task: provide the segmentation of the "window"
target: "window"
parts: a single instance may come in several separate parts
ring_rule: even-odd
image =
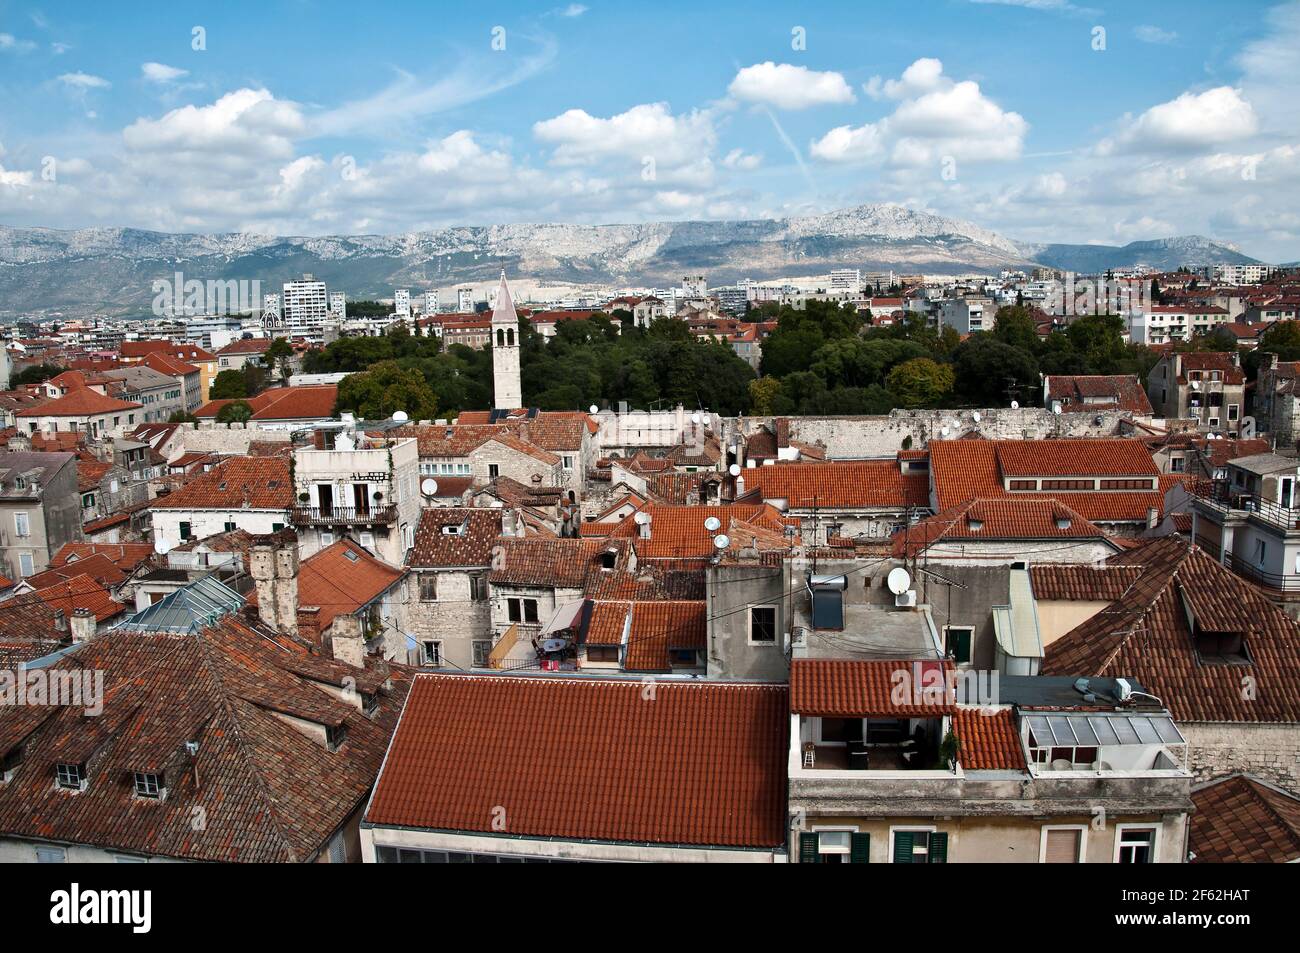
[[[1115,862],[1125,864],[1149,864],[1155,862],[1155,851],[1157,839],[1157,829],[1152,827],[1136,827],[1128,825],[1118,825],[1116,836],[1116,851]]]
[[[427,640],[422,642],[422,664],[427,666],[440,667],[442,664],[441,651],[441,641]]]
[[[805,831],[799,835],[800,863],[869,863],[870,834],[850,829]]]
[[[328,851],[329,863],[336,864],[346,863],[346,843],[342,832],[340,831],[329,842]]]
[[[946,863],[947,849],[947,833],[937,833],[933,828],[911,829],[891,829],[891,838],[893,843],[892,854],[893,863],[910,863],[915,864],[938,863]]]
[[[945,628],[945,645],[947,654],[958,664],[967,664],[971,662],[971,657],[974,627],[968,626],[950,626]]]
[[[1228,412],[1227,419],[1230,421],[1237,421],[1239,418],[1239,405],[1231,404],[1228,407]]]
[[[488,600],[488,588],[486,575],[479,573],[470,576],[471,600],[479,602]]]
[[[588,645],[586,651],[586,661],[594,663],[617,663],[619,660],[619,646],[597,645]]]
[[[572,470],[574,466],[574,458],[569,455],[563,455],[563,469],[568,470]]]
[[[59,763],[56,767],[56,781],[58,786],[65,789],[80,791],[84,789],[84,780],[81,764]]]
[[[775,644],[777,640],[777,625],[776,608],[772,606],[752,606],[750,612],[750,627],[749,642],[760,644]]]
[[[228,520],[224,522],[224,532],[233,532],[236,528],[236,522]]]
[[[182,540],[187,540],[191,538],[191,523],[189,522],[183,521],[179,523],[179,535]]]
[[[15,530],[16,536],[24,538],[30,536],[30,526],[28,514],[22,511],[14,512]]]
[[[20,575],[25,578],[35,573],[33,556],[29,553],[19,553],[19,560]]]
[[[679,649],[670,651],[670,665],[674,667],[692,667],[698,665],[698,655],[696,650],[690,649]]]
[[[1041,831],[1039,863],[1083,863],[1087,828],[1083,825],[1062,825],[1058,826],[1044,826]]]
[[[134,772],[134,787],[136,796],[143,798],[160,799],[163,789],[161,785],[159,775],[154,773]]]
[[[66,850],[61,847],[35,847],[37,863],[66,863]]]
[[[479,668],[483,668],[488,666],[492,643],[490,640],[474,640],[472,643],[472,666]]]
[[[508,620],[517,623],[534,624],[538,622],[538,609],[537,600],[522,598],[508,598],[507,602]]]
[[[488,464],[488,474],[490,479],[496,479],[499,475],[499,465],[495,464]]]
[[[437,574],[427,573],[419,575],[419,600],[425,602],[437,601]]]

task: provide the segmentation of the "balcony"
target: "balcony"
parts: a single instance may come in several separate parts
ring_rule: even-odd
[[[297,526],[324,526],[355,525],[388,526],[396,522],[398,515],[396,504],[376,505],[362,509],[337,506],[323,508],[302,506],[294,507],[291,511],[291,521]]]
[[[1300,508],[1282,506],[1277,502],[1232,486],[1223,480],[1207,481],[1196,481],[1192,489],[1198,500],[1225,517],[1231,515],[1251,519],[1285,532],[1300,531]]]

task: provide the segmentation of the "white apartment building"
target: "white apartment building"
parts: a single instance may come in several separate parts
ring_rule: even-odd
[[[329,315],[329,297],[326,285],[323,281],[317,280],[310,274],[304,274],[303,278],[284,283],[282,303],[282,327],[291,332],[301,333],[313,329],[317,329],[326,323]]]
[[[424,302],[423,313],[426,315],[432,315],[438,313],[439,309],[439,297],[438,292],[435,288],[434,290],[429,290],[424,293]]]
[[[1148,310],[1134,310],[1130,316],[1129,334],[1131,342],[1144,345],[1161,344],[1189,340],[1196,335],[1208,333],[1217,327],[1231,322],[1231,314],[1225,308],[1197,305],[1152,305]]]
[[[692,276],[683,276],[680,297],[685,299],[696,298],[707,298],[708,294],[707,282],[704,275],[696,275]]]
[[[855,293],[861,291],[861,274],[859,269],[835,269],[830,272],[829,281],[829,288],[831,292],[844,291]]]
[[[330,294],[329,299],[329,313],[331,318],[339,322],[346,320],[346,295],[342,292],[335,292]]]
[[[1274,270],[1275,266],[1259,263],[1254,264],[1220,264],[1204,267],[1203,272],[1207,277],[1216,282],[1235,285],[1254,284],[1264,282]]]
[[[410,292],[406,289],[396,289],[394,296],[394,306],[396,317],[401,318],[409,318],[411,313],[410,304]]]
[[[940,327],[951,326],[962,335],[993,329],[996,309],[990,297],[968,297],[944,299],[938,303],[937,318]]]
[[[471,313],[473,310],[473,304],[472,289],[468,288],[457,289],[457,312],[463,314]]]

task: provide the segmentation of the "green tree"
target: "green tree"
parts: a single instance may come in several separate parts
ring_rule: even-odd
[[[952,393],[955,381],[955,375],[952,366],[938,363],[927,357],[917,357],[899,364],[890,371],[886,380],[887,389],[896,396],[903,407],[916,407],[935,406]]]
[[[246,422],[253,415],[253,409],[247,401],[241,400],[235,400],[218,410],[215,419],[217,423],[225,423]]]
[[[368,371],[348,375],[339,384],[337,404],[337,411],[350,411],[364,419],[376,420],[389,418],[395,411],[405,411],[412,420],[431,419],[436,416],[439,401],[422,373],[413,368],[405,368],[395,361],[387,361],[378,363]]]
[[[1001,307],[996,311],[994,327],[992,333],[997,340],[1030,353],[1036,352],[1039,342],[1036,324],[1028,308],[1018,305]]]
[[[760,415],[771,415],[775,413],[774,404],[781,391],[781,383],[776,377],[764,376],[751,381],[748,388],[750,399],[751,412]]]
[[[1038,365],[1033,355],[983,334],[969,337],[955,352],[954,363],[956,390],[969,402],[982,407],[1004,406],[1011,397],[1026,405],[1036,402],[1040,386]]]
[[[26,367],[11,378],[10,387],[18,387],[33,384],[42,383],[68,369],[58,365],[43,363]]]
[[[218,372],[210,388],[209,396],[211,400],[224,399],[243,398],[249,396],[246,377],[241,370],[229,369]]]
[[[292,347],[284,337],[275,337],[267,348],[264,357],[267,368],[273,374],[278,370],[281,379],[286,379],[288,375],[288,368],[289,362],[293,355]]]

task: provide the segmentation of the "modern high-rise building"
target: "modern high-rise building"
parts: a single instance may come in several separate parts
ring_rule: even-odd
[[[342,321],[346,319],[346,297],[344,292],[334,292],[329,295],[329,311],[331,318],[337,321]]]
[[[317,280],[310,274],[304,274],[302,278],[284,283],[282,315],[284,328],[292,332],[319,328],[326,323],[329,313],[329,297],[326,285],[323,281]]]
[[[473,311],[473,306],[472,289],[466,288],[457,289],[457,311],[460,313],[469,313]]]
[[[398,318],[409,318],[411,313],[410,308],[410,294],[408,289],[396,289],[394,296],[394,303],[395,313]]]
[[[692,276],[685,276],[682,280],[682,297],[687,299],[692,298],[706,298],[708,295],[707,283],[705,275],[696,275]]]
[[[495,298],[495,304],[491,319],[494,396],[494,408],[512,410],[522,407],[520,351],[518,336],[518,314],[503,271]]]
[[[423,311],[425,315],[432,315],[438,313],[439,307],[439,299],[437,289],[429,290],[424,293],[424,306]]]
[[[856,269],[835,269],[830,272],[830,288],[832,292],[838,291],[859,292],[862,286],[860,270]]]

